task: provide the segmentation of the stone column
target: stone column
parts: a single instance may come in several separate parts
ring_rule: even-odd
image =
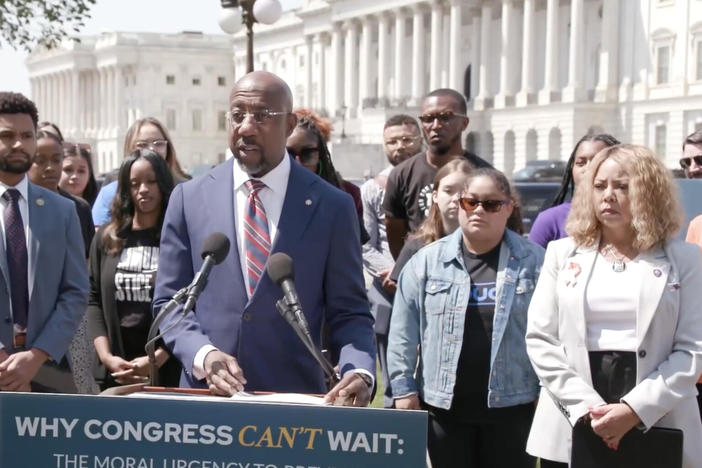
[[[619,30],[618,26],[619,12],[619,2],[610,2],[604,1],[602,7],[603,11],[602,15],[601,46],[599,57],[599,72],[598,83],[595,92],[595,102],[607,102],[616,101],[618,96],[619,46]]]
[[[69,125],[70,131],[73,135],[80,134],[82,135],[81,120],[80,120],[82,112],[82,100],[80,97],[79,76],[79,72],[76,68],[70,71],[71,89],[71,95],[72,105],[70,106],[71,114],[69,121]]]
[[[341,79],[343,70],[343,65],[341,27],[339,23],[335,23],[332,28],[331,47],[332,58],[330,83],[331,97],[330,107],[333,116],[337,112],[339,112],[344,104],[343,87],[341,83]]]
[[[313,45],[312,36],[305,36],[305,81],[304,85],[305,101],[305,106],[309,108],[313,107],[312,87],[313,77],[312,69],[313,65]]]
[[[490,40],[490,28],[492,12],[492,7],[490,3],[485,3],[482,5],[481,20],[480,45],[480,62],[479,69],[478,92],[474,104],[475,110],[481,110],[485,109],[489,97],[488,84],[488,80],[490,79],[489,66]]]
[[[114,69],[114,117],[113,124],[115,135],[116,137],[119,133],[119,129],[124,127],[124,121],[125,121],[123,109],[123,95],[124,83],[123,68],[118,65],[115,65]],[[119,160],[119,156],[115,155],[118,161]]]
[[[377,17],[378,21],[378,85],[377,94],[379,107],[387,105],[388,95],[388,84],[389,80],[388,67],[388,61],[389,57],[388,50],[389,18],[385,12],[380,12]]]
[[[559,0],[547,0],[546,36],[545,53],[546,51],[544,77],[544,85],[539,93],[538,100],[539,104],[548,104],[554,101],[557,97],[558,85],[558,36],[559,14]]]
[[[395,75],[395,88],[394,97],[397,102],[401,102],[407,98],[407,92],[406,83],[407,79],[406,62],[407,55],[406,48],[406,14],[404,8],[398,8],[395,13]]]
[[[513,12],[512,0],[502,0],[501,33],[500,70],[500,85],[498,93],[495,98],[495,108],[503,108],[511,103],[511,91],[509,88],[509,82],[513,74],[514,64],[510,52],[512,45],[512,29],[511,25]]]
[[[584,12],[584,0],[571,0],[570,38],[569,49],[569,70],[568,83],[566,87],[563,91],[563,102],[573,102],[583,100],[585,96],[585,91],[583,87],[583,62],[584,26],[583,22]]]
[[[442,41],[443,6],[440,0],[435,0],[431,5],[431,34],[430,57],[430,90],[434,90],[440,88],[442,53],[443,46]]]
[[[426,69],[426,65],[425,37],[426,33],[424,21],[425,17],[425,10],[423,4],[415,4],[413,8],[413,33],[412,90],[411,105],[415,106],[419,105],[423,96],[426,92],[425,77]]]
[[[318,95],[318,101],[317,105],[318,109],[325,109],[327,100],[326,97],[326,48],[327,38],[326,33],[319,33],[317,36],[317,44],[319,61],[318,62],[318,85],[317,89]]]
[[[463,43],[462,36],[462,22],[463,0],[450,0],[450,30],[449,53],[449,87],[456,90],[462,89],[461,83],[462,69],[463,63],[461,59],[461,51]]]
[[[534,34],[535,0],[524,0],[523,30],[522,47],[521,82],[521,88],[516,97],[516,106],[523,106],[533,103],[532,99],[534,98],[535,89],[534,82],[534,54],[535,56]]]
[[[355,21],[351,21],[346,24],[345,53],[345,100],[347,108],[348,117],[352,118],[355,117],[356,111],[358,104],[358,78],[359,74],[358,65],[358,29]]]
[[[107,91],[107,76],[105,67],[100,67],[98,70],[99,98],[97,102],[98,104],[98,117],[97,121],[98,137],[102,138],[107,127],[106,121],[107,121],[108,106]]]
[[[373,25],[371,17],[365,16],[362,20],[362,29],[360,45],[360,60],[359,69],[360,75],[359,84],[360,88],[359,92],[360,94],[358,106],[360,112],[364,106],[364,101],[372,98],[375,94],[372,90],[371,73],[371,45],[373,33],[372,30]]]

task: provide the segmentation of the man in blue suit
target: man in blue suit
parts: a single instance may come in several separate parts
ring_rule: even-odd
[[[207,385],[214,393],[228,395],[243,390],[326,393],[324,374],[287,322],[281,318],[274,305],[283,293],[265,274],[265,261],[273,252],[284,252],[294,260],[296,286],[313,338],[319,347],[325,327],[334,360],[338,363],[343,380],[326,395],[330,401],[339,396],[351,399],[356,406],[367,406],[374,379],[375,362],[373,323],[363,283],[358,221],[351,198],[292,161],[285,148],[286,139],[296,126],[290,90],[283,80],[270,73],[258,71],[246,75],[234,87],[230,95],[229,146],[234,156],[202,177],[179,185],[171,196],[162,229],[159,271],[157,276],[154,306],[155,312],[180,289],[188,285],[201,266],[200,247],[207,236],[214,232],[222,232],[232,241],[232,247],[224,262],[212,270],[207,287],[200,297],[194,312],[165,336],[165,341],[184,367],[181,385],[195,387]],[[165,330],[174,320],[166,320],[160,329]]]
[[[46,390],[33,381],[42,365],[49,360],[57,362],[63,358],[86,309],[89,284],[80,226],[73,202],[59,195],[28,182],[27,172],[31,166],[36,146],[37,109],[32,102],[21,94],[0,91],[0,390],[9,391]]]

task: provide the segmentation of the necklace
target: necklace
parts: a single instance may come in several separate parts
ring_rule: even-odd
[[[614,272],[618,273],[626,271],[626,264],[623,256],[619,258],[616,254],[612,245],[609,245],[602,251],[614,259],[612,264],[612,268]]]

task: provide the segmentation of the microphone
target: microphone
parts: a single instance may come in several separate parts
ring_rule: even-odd
[[[201,256],[204,260],[202,267],[190,284],[178,291],[164,307],[158,313],[151,324],[148,334],[145,348],[150,364],[150,380],[152,385],[158,385],[158,370],[155,357],[155,346],[157,339],[176,326],[194,306],[200,294],[206,285],[209,274],[213,266],[222,262],[227,256],[230,246],[230,241],[223,233],[215,232],[207,237],[203,243],[201,250]],[[164,319],[174,311],[178,305],[186,300],[179,320],[172,324],[160,334],[159,328]]]
[[[219,232],[216,232],[209,235],[203,243],[201,250],[201,257],[205,261],[191,283],[183,310],[183,315],[193,309],[199,296],[206,286],[208,277],[213,266],[222,262],[228,254],[230,247],[230,241],[225,235]]]
[[[289,323],[310,353],[319,364],[330,381],[332,386],[339,382],[340,378],[335,371],[333,367],[316,347],[309,330],[294,284],[293,260],[283,252],[276,252],[269,257],[266,268],[267,273],[271,280],[282,288],[284,298],[276,301],[276,308],[284,319]]]
[[[292,310],[295,319],[306,337],[312,342],[311,336],[307,322],[302,310],[296,290],[294,282],[294,276],[293,261],[287,254],[280,252],[276,252],[270,256],[266,267],[268,275],[272,281],[280,286],[283,292],[288,307]]]

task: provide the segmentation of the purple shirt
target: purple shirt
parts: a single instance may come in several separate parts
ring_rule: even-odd
[[[564,238],[568,236],[565,230],[565,223],[571,207],[571,202],[566,202],[550,208],[541,212],[537,217],[532,226],[529,236],[529,240],[545,248],[550,241]]]

